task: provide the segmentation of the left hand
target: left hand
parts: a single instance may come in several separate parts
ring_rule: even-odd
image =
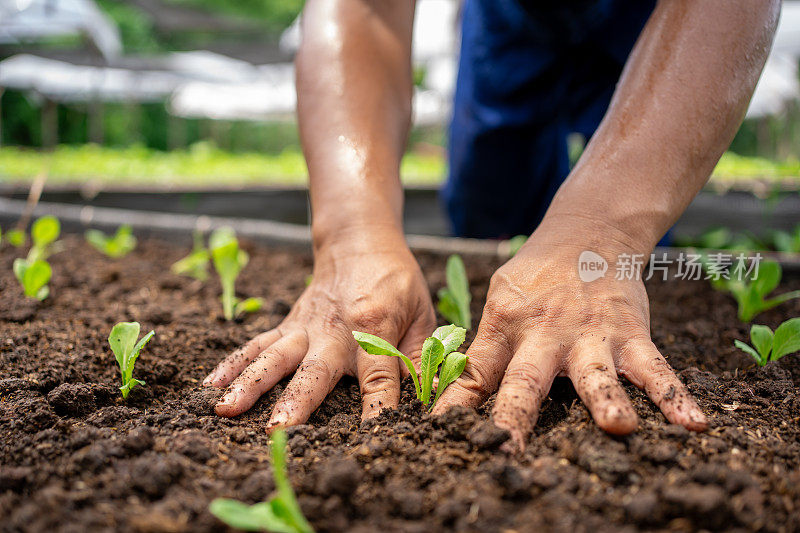
[[[650,339],[648,295],[641,279],[616,280],[612,265],[602,278],[589,282],[582,282],[578,274],[578,258],[583,250],[591,250],[603,256],[611,266],[623,248],[617,245],[603,247],[591,234],[599,229],[593,226],[585,234],[574,228],[562,234],[537,231],[514,257],[493,275],[477,336],[468,351],[469,361],[463,375],[444,392],[434,411],[440,414],[453,405],[479,406],[500,385],[493,412],[494,422],[511,433],[513,443],[521,449],[536,422],[542,400],[547,396],[556,375],[568,376],[598,425],[611,434],[627,434],[637,429],[638,417],[618,379],[620,374],[646,392],[671,422],[699,432],[707,427],[706,417]],[[593,243],[590,248],[578,243]]]

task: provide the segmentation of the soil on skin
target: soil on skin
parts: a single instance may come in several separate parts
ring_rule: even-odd
[[[711,429],[698,435],[669,424],[642,392],[626,385],[642,424],[635,434],[620,439],[597,429],[569,383],[557,379],[526,452],[513,458],[496,449],[508,436],[488,421],[492,399],[479,411],[459,407],[438,418],[426,415],[406,382],[400,409],[361,423],[358,383],[346,377],[306,425],[289,429],[290,476],[305,514],[318,531],[551,531],[720,530],[800,531],[800,356],[791,356],[760,369],[733,347],[733,339],[747,339],[748,327],[737,321],[734,301],[701,282],[648,282],[654,340],[710,417]],[[199,382],[222,357],[253,336],[278,324],[304,287],[313,262],[308,254],[247,246],[252,258],[236,285],[241,295],[265,297],[266,309],[233,324],[221,321],[216,279],[204,284],[169,273],[169,265],[189,251],[189,245],[147,239],[124,261],[104,258],[75,237],[66,237],[66,251],[53,257],[52,297],[41,305],[24,300],[10,268],[18,250],[3,246],[0,258],[0,531],[78,531],[197,532],[226,530],[206,509],[214,497],[231,497],[253,503],[268,497],[273,489],[264,428],[271,409],[285,382],[263,397],[249,413],[232,420],[215,417],[212,408],[221,391],[202,388]],[[106,340],[112,324],[133,319],[157,333],[137,362],[135,376],[147,382],[122,403],[118,389],[118,371]],[[473,293],[473,311],[479,315],[496,261],[466,257]],[[433,293],[443,285],[444,258],[419,256]],[[789,317],[800,316],[800,303],[796,300],[757,317],[773,328]],[[800,278],[786,278],[779,290],[800,289]]]

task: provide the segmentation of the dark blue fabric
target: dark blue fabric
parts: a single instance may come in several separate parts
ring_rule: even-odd
[[[481,238],[505,238],[519,234],[530,234],[540,221],[556,191],[568,174],[567,135],[577,131],[589,139],[602,119],[629,53],[655,5],[655,0],[466,0],[463,10],[461,53],[452,121],[449,132],[449,178],[442,191],[442,197],[456,236]]]

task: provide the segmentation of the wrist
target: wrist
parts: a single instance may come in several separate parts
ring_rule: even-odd
[[[405,240],[405,236],[401,225],[392,221],[385,220],[357,221],[350,221],[333,224],[320,221],[312,225],[312,241],[315,256],[319,258],[328,257],[332,258],[391,252],[408,251],[408,246]]]
[[[638,254],[649,255],[659,236],[653,237],[652,233],[631,223],[625,224],[603,216],[578,212],[549,212],[530,238],[531,245],[557,246],[564,249],[573,249],[578,254],[584,251],[592,251],[603,256],[608,260],[622,254],[634,255]]]

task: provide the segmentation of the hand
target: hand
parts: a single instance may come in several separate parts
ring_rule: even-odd
[[[444,392],[434,411],[439,414],[454,405],[478,406],[500,385],[493,411],[494,422],[511,433],[513,444],[522,449],[536,422],[541,404],[557,375],[568,376],[598,425],[611,434],[627,434],[637,429],[638,418],[618,378],[618,373],[646,392],[671,422],[699,432],[707,427],[705,416],[650,339],[648,301],[644,285],[640,279],[616,280],[612,265],[603,278],[584,283],[578,276],[578,256],[586,249],[597,252],[613,265],[617,256],[625,247],[613,245],[605,250],[573,244],[593,240],[582,239],[578,230],[564,236],[538,230],[518,254],[493,275],[477,336],[468,351],[469,361],[464,374]]]
[[[428,289],[421,270],[401,237],[372,237],[365,232],[351,240],[316,251],[313,279],[283,322],[273,330],[261,334],[223,360],[202,384],[230,388],[215,408],[219,416],[233,417],[247,410],[279,381],[295,373],[273,410],[268,426],[303,424],[330,392],[343,374],[357,376],[361,388],[364,418],[377,415],[382,408],[397,408],[400,395],[401,366],[399,358],[387,356],[369,356],[359,348],[352,335],[353,330],[368,331],[398,345],[402,352],[418,358],[423,341],[435,327],[435,318]]]

